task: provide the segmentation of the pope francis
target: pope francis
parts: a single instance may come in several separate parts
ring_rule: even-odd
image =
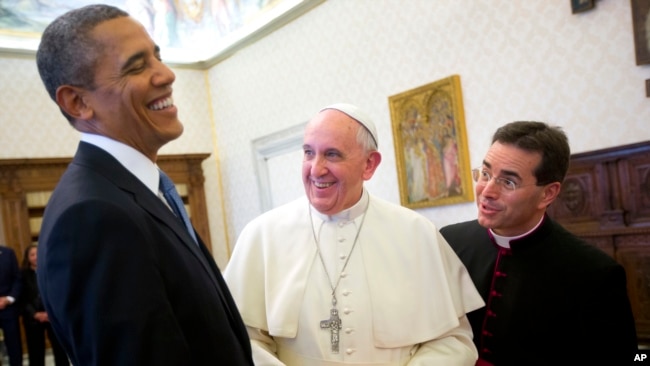
[[[246,226],[240,235],[224,275],[248,329],[256,365],[405,365],[475,365],[477,355],[466,313],[484,306],[465,268],[431,222],[416,212],[371,195],[363,186],[363,182],[370,179],[381,161],[374,124],[362,110],[350,104],[334,104],[324,108],[307,124],[304,134],[302,173],[306,196],[260,215]]]

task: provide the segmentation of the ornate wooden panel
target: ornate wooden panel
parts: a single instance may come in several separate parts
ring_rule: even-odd
[[[42,214],[51,193],[71,160],[71,158],[43,158],[41,159],[10,159],[0,160],[0,205],[4,236],[4,241],[0,239],[4,243],[14,249],[20,262],[24,249],[33,242],[37,242]],[[183,155],[163,155],[158,157],[158,164],[170,177],[177,184],[179,193],[187,206],[188,212],[197,231],[211,251],[211,242],[205,198],[204,179],[201,163],[210,154],[185,154]]]
[[[570,167],[561,192],[558,198],[548,209],[549,215],[561,223],[569,230],[607,253],[624,266],[628,281],[628,290],[636,323],[639,342],[650,347],[650,141],[638,143],[577,154],[572,155]]]

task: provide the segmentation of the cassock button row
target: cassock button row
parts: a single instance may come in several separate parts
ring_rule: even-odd
[[[341,221],[339,223],[338,221],[338,226],[341,227],[345,226],[347,222]]]
[[[351,334],[353,331],[353,329],[351,328],[346,328],[345,331],[346,334]]]
[[[342,260],[346,259],[347,256],[345,254],[341,254],[340,253],[339,258]]]
[[[507,275],[508,274],[498,271],[494,274],[498,277],[507,277]]]
[[[500,297],[503,295],[495,290],[492,290],[490,294],[492,294],[490,295],[496,297]]]
[[[339,243],[341,243],[345,241],[346,239],[343,237],[338,237],[338,239],[337,239]]]
[[[355,349],[351,348],[347,348],[346,351],[347,354],[350,355],[354,353],[355,351]]]
[[[345,272],[341,272],[340,276],[341,278],[345,278],[347,275],[347,273]]]
[[[491,353],[490,349],[487,348],[483,348],[482,351],[482,353],[486,354],[490,354]]]
[[[487,310],[487,316],[494,317],[496,317],[496,314],[491,310]]]
[[[348,290],[344,290],[346,291],[343,291],[343,295],[346,296],[350,295],[351,293],[352,292]]]
[[[488,332],[490,331],[484,330],[483,329],[482,334],[485,336],[491,337],[492,335],[492,333]]]
[[[352,312],[349,308],[345,308],[344,310],[344,314],[348,315],[349,314]]]

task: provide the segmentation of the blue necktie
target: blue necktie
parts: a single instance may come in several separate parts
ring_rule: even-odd
[[[196,236],[183,202],[173,182],[164,172],[160,171],[160,189],[169,205],[176,216],[182,220],[190,234],[196,243],[198,243]]]

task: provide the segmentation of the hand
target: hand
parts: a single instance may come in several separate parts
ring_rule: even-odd
[[[2,310],[6,308],[7,306],[11,304],[11,303],[7,297],[6,296],[4,297],[0,297],[0,310]]]
[[[40,312],[36,312],[33,318],[42,323],[47,322],[49,322],[49,318],[46,312],[42,311]]]

